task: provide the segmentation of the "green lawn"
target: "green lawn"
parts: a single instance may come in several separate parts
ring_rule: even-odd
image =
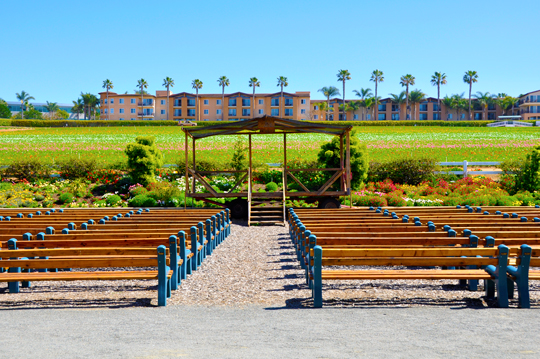
[[[540,130],[535,127],[525,128],[449,127],[358,127],[356,136],[367,145],[371,159],[382,160],[408,156],[424,156],[433,157],[440,161],[499,161],[522,156],[531,151],[532,146],[540,144]],[[158,146],[165,153],[165,163],[173,163],[184,156],[184,135],[180,127],[96,127],[94,128],[39,128],[16,131],[0,131],[0,164],[7,164],[16,159],[37,157],[51,163],[68,156],[94,157],[104,162],[111,163],[127,159],[122,150],[139,135],[154,135]],[[331,136],[314,134],[288,136],[288,158],[315,159],[321,143],[330,140]],[[283,159],[282,147],[283,135],[262,135],[253,137],[254,151],[254,158],[263,162],[279,162]],[[226,136],[204,139],[197,142],[198,153],[200,157],[228,161],[231,157],[234,137]]]

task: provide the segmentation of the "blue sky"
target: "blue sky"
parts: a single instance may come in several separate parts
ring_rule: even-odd
[[[354,98],[352,89],[375,88],[369,78],[374,69],[383,70],[385,79],[379,87],[379,96],[402,91],[399,81],[400,75],[411,74],[416,77],[416,87],[431,96],[436,96],[436,87],[431,86],[429,80],[434,71],[446,72],[449,83],[442,88],[442,95],[469,91],[462,79],[465,70],[477,70],[480,81],[473,86],[473,91],[505,92],[514,95],[540,89],[539,1],[413,1],[281,1],[137,1],[35,1],[12,1],[2,0],[0,9],[3,14],[0,30],[4,52],[0,59],[0,99],[15,100],[15,93],[25,90],[35,97],[37,102],[71,103],[82,92],[100,93],[103,80],[112,79],[116,92],[134,91],[138,79],[143,78],[149,83],[149,91],[161,90],[163,79],[170,75],[175,81],[174,92],[191,91],[191,80],[198,78],[204,82],[202,93],[219,93],[218,76],[226,75],[232,82],[227,92],[242,91],[249,92],[248,79],[255,75],[262,82],[258,92],[277,92],[276,78],[282,75],[289,78],[288,91],[311,91],[313,99],[321,99],[320,87],[333,85],[341,89],[335,74],[341,69],[349,69],[353,78],[347,82],[346,98]]]

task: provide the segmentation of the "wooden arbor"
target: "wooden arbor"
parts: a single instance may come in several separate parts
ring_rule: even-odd
[[[297,121],[268,116],[265,116],[245,121],[227,123],[206,127],[183,128],[185,140],[186,196],[212,203],[222,205],[209,199],[212,198],[237,198],[236,203],[241,205],[236,209],[233,205],[231,209],[233,216],[240,217],[242,211],[244,216],[250,218],[252,199],[263,200],[283,200],[283,211],[285,211],[285,197],[307,197],[314,200],[319,199],[319,207],[326,208],[336,207],[340,205],[334,198],[351,194],[350,185],[351,176],[350,165],[350,133],[352,126],[329,125]],[[312,169],[287,169],[287,134],[301,134],[304,133],[319,133],[340,136],[340,168]],[[196,171],[196,140],[219,135],[247,135],[249,139],[249,166],[247,170],[241,171]],[[261,193],[252,191],[253,176],[252,165],[252,145],[251,136],[259,134],[270,134],[283,135],[284,145],[284,155],[282,167],[282,192],[275,192]],[[293,174],[304,171],[331,171],[335,173],[322,187],[315,191],[311,191]],[[239,179],[231,190],[225,193],[217,193],[205,179],[204,175],[217,175],[219,174],[236,174]],[[288,192],[287,187],[288,176],[304,190],[296,192]],[[192,169],[188,164],[189,137],[192,139]],[[248,181],[247,192],[234,192],[244,181]],[[208,192],[206,193],[197,193],[195,189],[197,180]],[[330,191],[331,186],[340,178],[340,190]],[[244,209],[240,209],[243,205]]]

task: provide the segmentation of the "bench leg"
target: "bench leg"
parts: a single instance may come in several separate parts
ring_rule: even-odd
[[[503,273],[503,278],[498,278],[496,285],[497,293],[497,300],[500,308],[507,308],[509,303],[508,296],[508,291],[507,278],[506,273]]]
[[[473,291],[477,291],[478,289],[478,280],[468,280],[468,290]],[[477,269],[477,266],[471,265],[473,266],[468,266],[467,269]]]
[[[193,256],[186,261],[186,277],[187,279],[187,274],[191,275],[192,273],[192,266]],[[185,279],[184,277],[183,279]]]
[[[167,298],[171,298],[172,286],[172,282],[171,280],[167,280]],[[172,277],[171,278],[172,280]]]
[[[509,299],[513,299],[514,297],[514,291],[515,289],[514,282],[511,278],[507,278],[508,296]]]
[[[485,289],[485,293],[487,298],[493,298],[495,295],[495,283],[494,281],[490,279],[488,279],[484,280],[485,284],[484,283]]]
[[[322,249],[319,245],[314,248],[314,259],[313,282],[313,298],[314,308],[322,308],[323,304],[322,293]]]
[[[19,282],[8,282],[8,287],[9,293],[19,293],[20,291],[20,286]],[[21,273],[21,268],[19,267],[17,268],[10,268],[8,269],[8,273]]]
[[[530,303],[529,288],[528,281],[524,280],[520,277],[517,281],[518,297],[518,304],[520,308],[530,308]]]

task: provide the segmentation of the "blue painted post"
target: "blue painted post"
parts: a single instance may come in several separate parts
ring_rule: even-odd
[[[508,308],[508,297],[507,274],[507,269],[509,250],[507,246],[503,245],[499,245],[498,265],[497,270],[497,296],[499,307],[504,308]]]
[[[5,219],[7,221],[11,221],[11,217],[10,216],[6,216]]]
[[[28,233],[24,233],[23,236],[23,240],[28,241],[29,241],[33,239],[33,235],[31,233],[27,232]]]
[[[483,213],[484,215],[488,215],[491,214],[487,211],[484,211]]]
[[[414,226],[422,226],[422,223],[420,221],[416,221],[414,224],[416,225]]]
[[[374,207],[372,206],[370,206],[368,210],[371,210],[369,211],[374,210]]]
[[[216,238],[218,242],[218,244],[221,244],[221,234],[222,236],[221,229],[221,218],[220,220],[221,215],[222,214],[218,213],[214,216],[216,216]]]
[[[403,217],[402,220],[403,223],[408,223],[409,222],[409,218],[407,217]]]
[[[226,234],[227,238],[230,235],[231,227],[230,211],[227,207],[225,210],[226,214],[227,227]]]
[[[479,239],[478,236],[474,235],[470,235],[469,238],[470,242],[469,243],[469,247],[473,248],[477,248],[479,243]]]
[[[45,233],[41,232],[36,235],[36,240],[39,240],[44,241],[45,239]],[[38,269],[38,272],[47,272],[49,271],[45,268],[43,269]],[[39,257],[39,259],[48,259],[48,257]],[[40,247],[40,249],[45,249],[45,247]]]
[[[306,282],[308,286],[309,289],[313,289],[313,283],[311,279],[310,278],[310,272],[311,274],[313,268],[312,265],[312,259],[311,251],[317,244],[317,240],[315,235],[311,234],[308,236],[309,246],[307,256],[307,263],[305,271],[306,278]]]
[[[452,227],[448,225],[444,225],[443,227],[443,231],[444,231],[448,232],[451,228]]]
[[[104,215],[103,220],[108,221],[110,220],[109,216],[105,216]]]
[[[118,217],[114,216],[110,219],[113,221],[118,221]]]
[[[122,218],[124,216],[120,213],[119,212],[116,216],[119,218]]]
[[[467,229],[464,229],[462,233],[463,238],[464,237],[468,237],[472,234],[471,230]]]
[[[179,274],[179,269],[178,242],[178,238],[174,235],[170,235],[169,240],[170,265],[170,266],[173,271],[173,274],[171,280],[171,290],[176,290],[181,282],[181,278]]]
[[[379,208],[378,207],[375,211],[375,213],[381,213],[381,209]]]
[[[214,242],[212,239],[212,232],[211,225],[211,221],[210,219],[206,219],[205,223],[206,237],[207,243],[208,241],[207,248],[207,255],[211,255],[213,250]]]
[[[435,232],[436,230],[436,228],[434,224],[428,224],[428,231],[431,232]]]
[[[303,242],[307,241],[306,233],[306,228],[302,223],[299,228],[299,233],[297,242],[295,245],[297,259],[300,263],[302,268],[306,268],[302,264],[302,247],[305,243]]]
[[[170,269],[166,264],[166,248],[163,244],[157,247],[158,271],[158,306],[166,306],[167,302],[167,291],[169,284],[166,282],[168,281],[167,276],[168,272]]]
[[[413,220],[413,222],[417,222],[418,221],[419,223],[420,219],[419,217],[414,217]]]
[[[529,245],[521,245],[521,251],[519,259],[519,264],[517,268],[510,266],[508,268],[508,272],[516,278],[516,282],[518,291],[518,303],[519,307],[524,308],[530,308],[529,281],[529,273],[530,261],[532,249]]]
[[[64,213],[64,209],[59,209],[59,213]]]
[[[461,209],[462,207],[459,205],[456,206],[457,209]]]
[[[106,224],[106,220],[104,219],[100,219],[98,223],[99,224]]]
[[[221,224],[223,233],[222,237],[222,241],[224,241],[226,239],[226,235],[225,231],[226,231],[225,212],[223,211],[221,211]]]
[[[540,222],[540,218],[536,217],[534,217],[533,220],[535,222]]]
[[[24,215],[22,213],[18,213],[16,216],[16,218],[24,218]]]
[[[474,211],[472,207],[468,207],[468,213],[473,213],[473,211]]]
[[[448,230],[447,235],[448,233],[448,237],[456,237],[456,231],[452,229]]]
[[[520,221],[523,222],[527,222],[528,220],[528,218],[523,216],[523,217],[520,218]]]
[[[82,223],[81,226],[81,230],[88,230],[88,224],[86,223]]]
[[[146,212],[150,212],[150,209],[149,208],[145,208],[144,211]]]
[[[36,211],[36,215],[40,215],[43,213],[40,211]]]
[[[53,213],[57,212],[56,211],[55,207],[54,209],[53,207],[50,211]]]
[[[207,249],[205,243],[204,228],[204,224],[201,222],[197,223],[198,233],[199,242],[202,247],[201,254],[201,262],[205,260],[206,259],[206,255]]]
[[[314,246],[314,260],[313,277],[314,281],[313,286],[313,292],[314,308],[320,308],[323,306],[322,293],[322,247],[320,246]]]
[[[45,214],[46,215],[51,215],[51,212],[50,211],[46,211]]]
[[[128,212],[125,216],[126,218],[130,218],[131,216]]]
[[[71,230],[76,230],[77,227],[75,223],[72,222],[68,224],[68,229]]]
[[[481,213],[482,209],[481,207],[477,207],[476,210],[477,213]]]
[[[503,213],[503,218],[509,218],[509,214],[507,213]]]
[[[26,216],[29,218],[33,218],[34,215],[31,213]]]
[[[44,232],[48,235],[54,235],[55,233],[55,229],[52,227],[50,226],[46,228],[46,232]]]
[[[199,261],[199,257],[200,257],[198,249],[197,233],[197,229],[194,225],[190,228],[191,246],[191,250],[193,254],[192,261],[192,271],[195,271],[200,266]]]
[[[86,222],[90,225],[94,225],[95,223],[96,222],[92,219],[91,219]]]
[[[216,236],[216,217],[214,214],[212,217],[211,215],[212,229],[212,233],[211,231],[213,238],[214,236],[213,243],[214,249],[219,245],[218,240],[218,239]]]
[[[495,213],[496,215],[500,215],[503,213],[500,211],[496,211]]]
[[[186,248],[186,234],[183,230],[178,232],[180,252],[180,256],[183,261],[182,265],[181,266],[180,275],[181,279],[185,279],[187,278],[187,274],[191,274],[192,272],[191,261],[193,259],[189,259],[188,256],[191,252],[190,250]]]
[[[495,241],[494,237],[490,236],[486,236],[485,239],[486,243],[485,247],[494,247],[495,245]]]
[[[517,218],[518,216],[518,214],[516,213],[512,213],[511,217],[513,218]]]
[[[69,234],[69,229],[68,228],[64,228],[63,230],[62,228],[62,234]]]

